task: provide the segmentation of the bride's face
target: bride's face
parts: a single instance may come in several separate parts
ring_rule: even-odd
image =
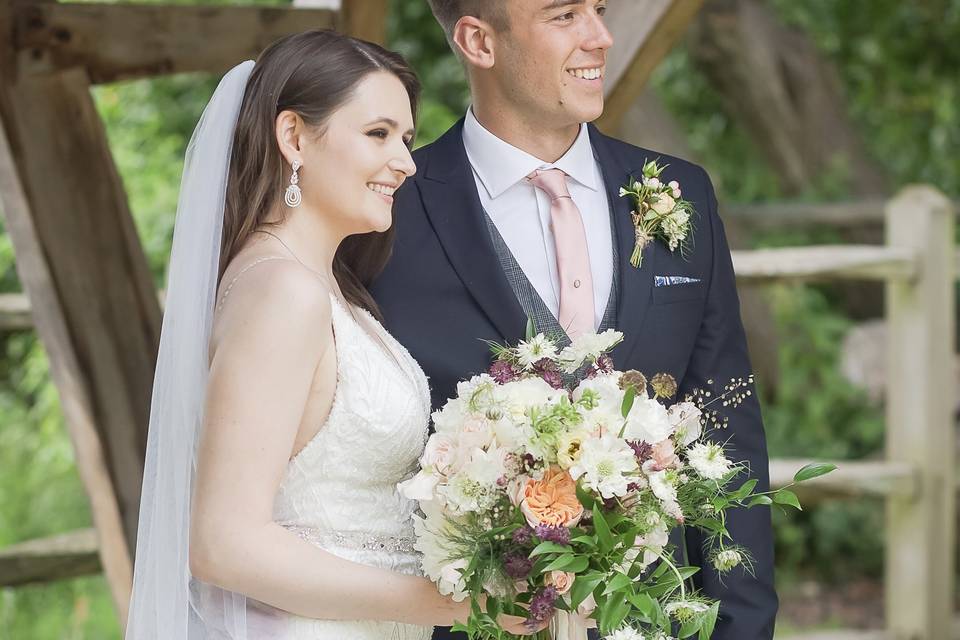
[[[386,72],[374,72],[361,81],[352,97],[331,115],[321,136],[306,137],[307,141],[301,146],[304,167],[301,171],[300,185],[305,205],[319,212],[345,235],[387,230],[392,222],[393,193],[416,169],[410,153],[414,130],[409,96],[402,82],[393,74]]]

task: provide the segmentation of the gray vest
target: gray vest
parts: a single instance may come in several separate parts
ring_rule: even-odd
[[[486,221],[495,251],[510,285],[527,317],[532,319],[537,333],[543,333],[555,340],[559,348],[569,345],[570,339],[555,316],[551,312],[523,271],[488,214],[484,212]],[[615,328],[619,294],[619,257],[617,240],[615,236],[613,220],[611,220],[613,274],[611,288],[606,309],[598,331]]]

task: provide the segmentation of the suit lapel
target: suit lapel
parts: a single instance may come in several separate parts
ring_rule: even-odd
[[[457,274],[474,299],[499,332],[504,341],[513,344],[523,338],[526,325],[526,317],[507,280],[490,238],[471,168],[462,140],[462,119],[431,146],[423,179],[418,181],[425,210],[447,256]]]
[[[636,270],[629,262],[634,247],[635,234],[631,216],[631,200],[619,195],[620,188],[626,185],[630,175],[640,175],[641,169],[631,169],[626,161],[614,149],[610,139],[600,133],[593,125],[589,125],[591,140],[601,168],[611,207],[619,252],[620,295],[616,318],[616,329],[624,333],[624,340],[611,354],[618,368],[625,368],[632,352],[640,339],[644,320],[651,303],[653,279],[653,252],[649,246],[645,253],[641,268]]]

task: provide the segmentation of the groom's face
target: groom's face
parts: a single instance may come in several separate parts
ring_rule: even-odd
[[[562,126],[595,120],[603,111],[603,79],[607,51],[614,42],[604,22],[607,0],[506,0],[510,25],[509,30],[499,35],[494,68],[507,96],[517,108],[551,126]]]

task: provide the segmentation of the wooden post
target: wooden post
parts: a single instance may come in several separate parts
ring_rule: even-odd
[[[917,496],[892,495],[887,502],[886,553],[886,613],[888,629],[895,640],[939,640],[951,637],[955,580],[954,552],[955,538],[955,503],[954,454],[956,443],[951,412],[955,404],[953,393],[955,251],[954,246],[954,214],[950,200],[930,186],[911,186],[901,190],[886,208],[887,245],[913,250],[919,262],[916,279],[891,279],[886,286],[886,303],[889,326],[887,395],[887,459],[915,466],[921,482]]]

